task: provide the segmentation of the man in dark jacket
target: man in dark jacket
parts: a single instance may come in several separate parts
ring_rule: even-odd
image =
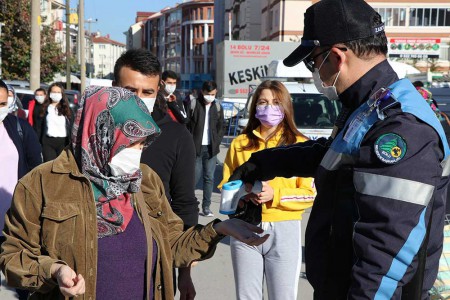
[[[448,157],[450,152],[443,129],[433,112],[408,80],[400,80],[387,61],[387,41],[380,15],[363,0],[321,0],[306,10],[304,33],[301,44],[284,62],[288,66],[293,66],[303,61],[312,72],[316,87],[330,99],[341,101],[344,111],[338,119],[331,138],[305,142],[290,146],[270,149],[255,153],[249,161],[236,170],[231,179],[242,178],[246,181],[267,180],[277,176],[289,177],[296,176],[307,177],[314,176],[318,194],[314,202],[306,231],[305,254],[307,277],[314,289],[314,299],[429,299],[428,293],[436,278],[442,246],[444,213],[449,171]]]
[[[202,87],[202,92],[198,99],[194,108],[191,114],[191,118],[188,127],[193,136],[196,152],[195,181],[197,184],[200,177],[203,177],[203,189],[202,212],[204,216],[210,217],[214,216],[210,209],[212,190],[213,192],[214,175],[217,159],[217,155],[220,151],[220,146],[224,133],[224,120],[223,109],[218,109],[216,103],[217,86],[214,81],[205,81]]]
[[[178,76],[175,72],[170,70],[167,70],[162,73],[161,80],[161,84],[162,88],[161,93],[164,97],[167,102],[167,112],[173,120],[182,124],[186,124],[188,121],[187,115],[181,94],[176,90],[177,80],[178,82]]]
[[[195,159],[195,151],[191,135],[185,126],[176,122],[165,112],[167,108],[165,101],[159,91],[161,67],[159,62],[155,56],[145,49],[132,49],[124,53],[116,62],[114,70],[114,85],[125,88],[133,92],[143,100],[161,130],[160,136],[142,153],[141,162],[151,167],[160,177],[165,188],[165,192],[173,210],[183,221],[185,228],[198,224],[198,204],[195,194],[194,178],[193,178]],[[190,268],[179,268],[178,287],[181,299],[189,299],[195,297],[195,289],[190,276]]]

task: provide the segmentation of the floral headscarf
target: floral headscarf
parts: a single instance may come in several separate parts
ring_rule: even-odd
[[[155,123],[143,101],[132,93],[125,89],[117,87],[93,87],[86,89],[77,112],[72,134],[72,146],[73,152],[81,171],[90,181],[93,188],[97,212],[98,236],[100,238],[123,232],[131,219],[133,212],[130,193],[139,192],[142,174],[140,170],[131,175],[113,176],[108,164],[115,155],[133,143],[145,140],[145,148],[159,135],[160,130]]]

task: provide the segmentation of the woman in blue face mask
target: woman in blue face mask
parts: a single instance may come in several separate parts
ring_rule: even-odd
[[[235,277],[237,299],[263,299],[263,278],[266,278],[268,289],[269,299],[297,299],[298,282],[302,258],[301,227],[301,220],[304,210],[311,207],[316,194],[313,178],[284,178],[278,177],[262,183],[262,191],[258,194],[250,194],[246,200],[251,201],[254,205],[262,207],[259,226],[267,233],[271,233],[269,239],[263,246],[251,247],[246,245],[235,239],[231,238],[231,252]],[[219,187],[226,183],[234,170],[249,159],[251,154],[260,150],[304,141],[308,138],[297,130],[293,120],[293,107],[290,94],[282,83],[277,81],[264,81],[257,89],[253,96],[248,124],[244,130],[243,134],[234,139],[230,146],[224,163],[223,180]]]

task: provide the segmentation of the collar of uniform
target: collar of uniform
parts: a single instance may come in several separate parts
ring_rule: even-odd
[[[339,99],[345,107],[349,107],[350,111],[354,111],[358,107],[364,102],[368,100],[370,96],[381,88],[390,86],[393,83],[399,80],[397,75],[390,65],[386,59],[371,69],[352,85],[339,95]]]
[[[66,147],[58,157],[53,161],[52,168],[52,172],[57,173],[65,174],[69,174],[69,173],[77,177],[82,177],[84,176],[80,171],[77,164],[72,152],[69,148],[70,147]]]
[[[260,131],[261,127],[262,126],[259,126],[251,132],[257,137],[263,141],[266,141],[261,135]],[[282,134],[283,129],[278,129],[276,132],[269,140],[271,139],[280,137]]]

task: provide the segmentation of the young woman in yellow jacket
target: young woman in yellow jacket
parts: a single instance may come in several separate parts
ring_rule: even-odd
[[[302,258],[301,231],[301,221],[303,212],[312,205],[316,193],[313,178],[282,178],[278,177],[263,183],[262,193],[249,195],[250,200],[254,203],[262,206],[262,221],[261,226],[270,236],[267,242],[260,246],[255,247],[246,245],[235,239],[231,239],[231,252],[235,279],[237,299],[263,299],[263,279],[266,277],[269,299],[297,300],[298,284]],[[235,169],[249,159],[252,153],[263,149],[305,141],[308,138],[297,130],[293,120],[293,108],[290,94],[281,82],[268,80],[263,82],[255,91],[251,105],[248,124],[243,133],[234,139],[230,146],[224,163],[223,180],[219,187],[226,183]]]

